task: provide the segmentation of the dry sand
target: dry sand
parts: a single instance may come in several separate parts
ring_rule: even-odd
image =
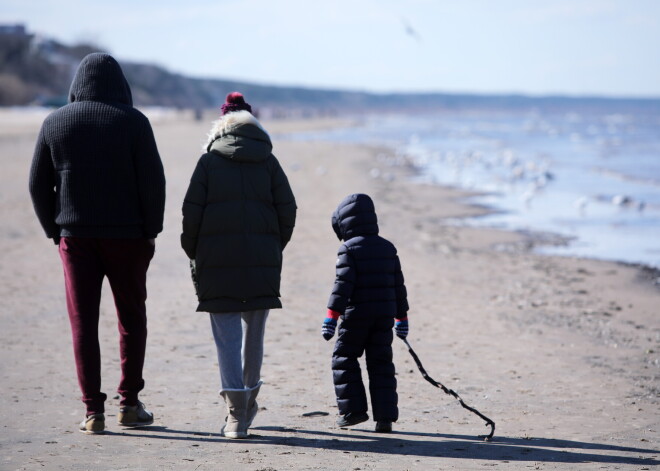
[[[287,141],[284,134],[299,129],[336,125],[331,121],[265,122],[275,139],[275,151],[289,177],[299,205],[299,217],[291,244],[286,249],[282,288],[284,310],[272,310],[267,329],[260,412],[248,440],[226,440],[219,434],[224,412],[208,315],[197,312],[185,254],[179,247],[180,205],[209,123],[153,115],[154,130],[166,168],[168,191],[164,233],[157,239],[157,251],[149,273],[149,333],[143,399],[156,416],[155,425],[139,430],[125,430],[114,424],[118,401],[113,396],[119,377],[116,319],[108,285],[104,287],[101,325],[104,389],[111,399],[107,403],[108,434],[92,437],[76,432],[84,411],[76,379],[63,291],[63,276],[56,247],[46,240],[31,208],[26,179],[41,117],[0,113],[0,207],[2,212],[0,279],[1,313],[0,469],[148,470],[157,469],[209,470],[222,468],[254,470],[316,469],[347,470],[392,469],[653,469],[660,463],[659,416],[660,291],[651,272],[615,263],[534,255],[529,251],[530,241],[511,233],[449,226],[442,219],[483,211],[459,202],[463,195],[455,190],[409,183],[410,168],[381,168],[395,179],[370,178],[369,169],[381,166],[375,154],[392,151],[332,143]],[[336,409],[331,380],[330,360],[333,342],[324,342],[319,332],[333,278],[338,243],[330,227],[330,214],[343,195],[362,191],[374,196],[383,234],[398,246],[409,291],[411,332],[409,338],[431,376],[457,391],[465,401],[496,421],[495,439],[487,443],[476,437],[488,431],[482,420],[462,408],[456,401],[424,381],[402,342],[395,338],[394,349],[401,417],[392,434],[374,434],[372,421],[347,429],[335,428]],[[329,415],[304,416],[319,411]]]

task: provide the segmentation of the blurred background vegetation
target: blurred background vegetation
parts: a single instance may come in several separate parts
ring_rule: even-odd
[[[378,110],[409,111],[460,108],[464,109],[502,106],[538,107],[542,108],[570,106],[590,107],[603,105],[615,100],[621,105],[642,106],[657,106],[660,100],[619,99],[592,97],[565,97],[549,96],[453,94],[437,93],[371,93],[356,91],[317,89],[298,87],[272,86],[219,79],[200,79],[173,73],[157,65],[122,61],[117,57],[131,86],[135,106],[156,106],[202,110],[219,107],[228,92],[238,90],[245,94],[249,101],[262,109],[267,108],[275,115],[308,114],[336,114]],[[110,52],[91,44],[66,45],[53,39],[29,33],[23,24],[0,25],[0,106],[48,106],[57,107],[66,104],[70,84],[79,63],[84,56],[92,52]]]

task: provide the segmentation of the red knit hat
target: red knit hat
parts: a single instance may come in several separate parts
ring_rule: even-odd
[[[226,99],[226,103],[221,106],[222,115],[232,112],[241,110],[245,110],[251,113],[252,111],[251,106],[245,102],[244,96],[238,92],[232,92],[227,95]]]

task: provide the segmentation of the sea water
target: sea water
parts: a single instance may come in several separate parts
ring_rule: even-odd
[[[414,165],[419,171],[419,179],[478,192],[473,202],[491,207],[493,212],[484,217],[461,220],[461,224],[482,225],[520,231],[557,234],[564,243],[539,246],[537,250],[547,253],[581,256],[643,264],[660,269],[660,106],[619,107],[614,99],[611,103],[589,108],[565,106],[548,109],[498,106],[485,109],[456,109],[427,113],[389,114],[370,114],[360,120],[361,124],[319,133],[308,133],[291,136],[296,139],[325,139],[390,146],[393,155],[382,154],[371,173],[374,178],[388,177],[387,166],[405,163]]]

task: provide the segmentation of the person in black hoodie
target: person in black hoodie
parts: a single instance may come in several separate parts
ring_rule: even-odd
[[[408,308],[407,295],[400,263],[396,249],[392,243],[378,235],[377,217],[372,199],[366,194],[351,194],[342,201],[332,216],[332,226],[337,236],[343,243],[339,248],[336,266],[336,279],[328,304],[327,316],[323,323],[322,330],[323,337],[328,340],[334,336],[338,317],[342,319],[332,358],[333,381],[340,415],[336,425],[343,427],[359,424],[369,419],[366,395],[358,359],[365,352],[372,408],[377,432],[392,432],[392,423],[398,420],[398,400],[392,349],[392,328],[396,322],[396,332],[399,337],[406,338],[408,331]]]
[[[46,117],[39,133],[30,171],[29,188],[36,214],[47,236],[58,245],[64,269],[67,306],[72,329],[74,352],[79,383],[87,415],[80,425],[80,432],[101,433],[105,430],[104,403],[106,396],[101,390],[101,364],[98,334],[99,308],[103,278],[107,277],[114,296],[119,323],[121,367],[119,425],[138,426],[153,423],[153,416],[137,398],[144,386],[143,369],[147,333],[146,302],[146,272],[154,253],[156,236],[162,231],[165,197],[165,180],[163,167],[148,118],[133,107],[130,88],[117,61],[107,53],[92,53],[81,61],[71,85],[68,104]]]

